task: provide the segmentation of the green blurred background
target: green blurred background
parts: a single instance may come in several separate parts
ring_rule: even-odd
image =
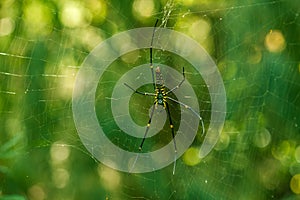
[[[29,200],[56,199],[220,199],[300,199],[300,34],[300,0],[218,0],[214,1],[204,0],[141,0],[127,1],[113,0],[107,1],[101,0],[74,1],[70,0],[1,0],[0,5],[0,199]],[[103,165],[92,157],[82,144],[77,134],[73,119],[72,108],[72,93],[74,81],[81,64],[90,51],[99,43],[119,32],[139,27],[153,26],[157,18],[163,22],[162,26],[187,34],[201,44],[215,61],[223,78],[227,95],[227,117],[221,137],[214,149],[208,156],[201,160],[197,156],[202,139],[198,136],[194,143],[178,161],[176,167],[176,174],[172,175],[172,165],[154,172],[142,174],[133,174],[116,171]],[[144,52],[133,53],[123,58],[106,73],[106,78],[98,83],[98,97],[112,90],[116,78],[139,63],[147,63],[149,58],[148,50]],[[205,125],[209,126],[210,100],[203,82],[194,81],[194,90],[198,93]],[[172,64],[179,72],[181,68],[175,55],[156,51],[154,58],[156,62]],[[141,118],[137,118],[137,124],[147,120],[147,111],[152,101],[138,108]],[[131,141],[124,141],[116,135],[111,139],[124,148],[136,144]],[[201,79],[200,75],[190,71],[186,77],[190,81]],[[143,99],[133,97],[131,101],[137,106]],[[100,104],[109,110],[111,104],[103,102]],[[98,120],[104,120],[111,116],[101,115]]]

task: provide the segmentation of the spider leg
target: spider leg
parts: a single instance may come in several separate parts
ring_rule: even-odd
[[[155,105],[158,103],[154,102],[154,106],[152,108],[149,120],[147,126],[143,139],[139,147],[140,152],[142,149],[142,147],[146,138],[148,132],[150,127],[154,111],[155,107]]]
[[[203,120],[199,113],[198,113],[193,109],[189,106],[185,104],[170,97],[165,97],[168,99],[179,104],[183,106],[187,109],[191,111],[192,113],[198,117],[201,123],[202,129],[202,136],[205,132],[205,130]]]
[[[152,108],[149,120],[147,126],[143,139],[139,147],[140,152],[142,149],[142,147],[144,143],[145,139],[150,127],[152,119],[153,116],[156,103],[155,101],[153,108],[152,106]],[[134,168],[136,163],[139,156],[139,154],[137,154],[133,163],[129,172],[131,173]],[[138,94],[142,94],[144,93],[140,93]]]
[[[156,106],[157,102],[155,100],[154,105],[152,108],[149,120],[147,126],[143,139],[140,146],[139,145],[139,150],[142,150],[142,147],[144,143],[145,139],[150,127],[152,119],[154,112],[155,104]],[[135,93],[140,94],[146,96],[156,96],[156,94],[152,93],[141,92],[137,90],[134,89],[126,83],[123,84],[126,86],[135,92]]]
[[[135,92],[135,93],[140,94],[146,96],[155,96],[155,94],[153,93],[141,92],[137,90],[136,90],[126,83],[123,84],[126,86]]]
[[[166,107],[169,119],[170,129],[171,127],[173,141],[174,143],[174,148],[175,152],[173,171],[173,176],[175,173],[175,169],[177,157],[177,147],[175,138],[174,127],[171,116],[169,106],[167,102],[165,102]]]
[[[182,72],[183,78],[181,82],[173,88],[167,92],[165,93],[168,94],[173,91],[177,89],[182,85],[185,80],[185,77],[184,68],[183,66]]]

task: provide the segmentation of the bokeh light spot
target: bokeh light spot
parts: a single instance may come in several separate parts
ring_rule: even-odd
[[[298,146],[295,150],[295,158],[298,163],[300,163],[300,146]]]
[[[91,21],[92,17],[92,15],[89,10],[77,3],[72,3],[71,2],[64,4],[64,5],[61,12],[60,19],[63,24],[68,27],[73,28],[85,26],[89,25]]]
[[[53,163],[59,163],[64,161],[68,158],[70,154],[70,150],[69,146],[66,145],[60,142],[56,142],[51,146],[50,153],[51,158]]]
[[[61,70],[64,78],[62,78],[59,80],[60,90],[59,92],[60,96],[67,99],[68,98],[73,95],[72,94],[75,80],[75,78],[76,73],[73,67],[72,69],[72,66],[68,66],[68,68],[64,67],[66,66],[61,66]]]
[[[277,53],[283,51],[285,49],[286,45],[285,39],[281,31],[277,30],[272,30],[266,35],[265,40],[265,46],[268,50],[269,51],[273,53]]]
[[[213,50],[213,41],[211,35],[210,36],[211,30],[211,23],[205,19],[203,19],[199,17],[192,16],[190,17],[179,18],[176,23],[174,29],[178,31],[182,32],[188,35],[195,40],[205,48],[208,52],[212,52]]]
[[[267,146],[271,141],[271,136],[268,130],[264,128],[262,129],[256,133],[255,134],[253,140],[254,145],[260,148],[263,148]]]
[[[282,141],[278,144],[272,147],[272,155],[284,165],[287,166],[290,164],[293,158],[292,157],[292,153],[294,152],[294,148],[292,144],[292,143],[288,142],[290,141],[285,140],[283,141]]]
[[[15,25],[14,21],[10,18],[3,18],[1,19],[0,20],[0,37],[3,36],[9,35],[10,34],[14,31],[15,27]]]
[[[110,190],[115,190],[119,185],[121,181],[120,174],[115,170],[104,166],[100,166],[99,164],[98,169],[98,173],[101,182],[104,187]]]
[[[199,157],[199,149],[194,147],[189,148],[186,152],[185,152],[183,156],[183,160],[186,165],[193,166],[198,164],[199,162],[200,164],[201,159]]]
[[[28,196],[30,200],[42,200],[46,199],[46,195],[44,190],[40,185],[36,184],[32,186],[28,189]]]
[[[87,5],[91,12],[93,16],[93,21],[98,22],[98,23],[103,21],[106,17],[107,13],[107,7],[106,3],[102,0],[91,0]]]
[[[147,18],[151,16],[154,12],[155,6],[153,0],[135,0],[133,3],[133,13],[137,18],[138,20],[141,16],[143,18]]]
[[[195,38],[202,41],[206,39],[209,34],[211,30],[211,26],[207,21],[202,19],[197,19],[199,20],[194,21],[191,25],[189,29],[190,34]]]
[[[285,140],[286,141],[283,141],[277,145],[272,148],[272,153],[274,157],[280,160],[281,159],[288,154],[290,147],[290,146],[289,142]]]
[[[300,194],[300,174],[297,174],[293,176],[290,182],[290,187],[292,191],[296,194]]]
[[[69,181],[69,177],[70,177],[69,173],[66,169],[62,168],[58,168],[54,170],[52,176],[53,181],[54,185],[58,188],[64,188],[67,184]]]
[[[49,34],[52,29],[53,24],[52,20],[52,14],[49,8],[45,5],[36,1],[32,1],[32,2],[26,5],[24,9],[24,19],[26,27],[26,31],[27,31],[29,35],[45,35]]]

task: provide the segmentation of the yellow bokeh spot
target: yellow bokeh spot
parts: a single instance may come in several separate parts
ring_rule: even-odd
[[[4,18],[0,19],[0,37],[3,36],[9,35],[10,34],[14,31],[15,27],[15,23],[14,23],[13,19],[9,18]]]
[[[125,35],[125,33],[121,40],[118,39],[114,40],[111,45],[112,45],[112,47],[115,51],[119,51],[120,54],[123,54],[123,55],[121,57],[122,61],[129,64],[133,64],[134,63],[138,60],[140,52],[137,50],[135,49],[138,49],[134,43],[133,43],[130,35],[129,34]],[[125,54],[124,55],[123,53],[126,52],[130,52]]]
[[[281,31],[277,30],[272,30],[266,35],[265,40],[265,46],[268,50],[269,51],[273,53],[277,53],[283,51],[285,49],[286,45],[285,39]]]
[[[295,158],[298,163],[300,163],[300,146],[298,146],[295,150]]]
[[[194,21],[191,25],[189,29],[190,34],[195,38],[199,38],[198,39],[203,41],[204,40],[207,38],[211,30],[211,26],[208,22],[208,21],[201,19]]]
[[[113,169],[107,167],[101,166],[99,164],[98,169],[98,173],[101,182],[104,187],[110,190],[115,191],[116,189],[119,185],[121,181],[121,178],[119,173]]]
[[[58,83],[59,83],[60,87],[60,89],[59,94],[60,94],[62,98],[70,98],[70,96],[72,96],[76,74],[75,70],[71,67],[73,66],[68,66],[68,68],[61,69],[62,73],[64,77],[65,78],[60,79]]]
[[[283,159],[283,157],[287,156],[290,150],[290,146],[289,142],[285,140],[286,141],[283,141],[279,144],[273,147],[272,149],[272,153],[275,158],[279,160]]]
[[[211,36],[211,25],[209,21],[205,19],[195,16],[191,16],[189,17],[179,18],[176,23],[175,26],[175,30],[182,32],[188,35],[195,40],[200,44],[209,52],[213,51],[212,45],[213,47],[213,39]]]
[[[284,165],[286,166],[290,165],[290,163],[294,160],[295,144],[293,141],[283,140],[285,141],[282,141],[278,144],[272,147],[272,155]]]
[[[105,39],[102,36],[102,32],[98,29],[94,27],[90,26],[88,28],[80,29],[78,30],[77,39],[78,42],[82,42],[85,46],[87,48],[91,51],[101,42]]]
[[[50,8],[43,4],[36,1],[32,1],[32,2],[26,5],[24,9],[24,18],[26,29],[29,35],[35,34],[40,36],[49,34],[52,30],[53,23],[52,20],[53,12],[52,14]]]
[[[85,8],[81,5],[78,3],[73,2],[69,2],[64,4],[62,10],[60,14],[60,19],[63,24],[67,27],[73,28],[85,26],[89,25],[91,21],[92,17],[92,15],[89,10]]]
[[[144,18],[148,18],[152,16],[154,12],[155,6],[154,1],[152,0],[135,0],[133,3],[133,14],[138,18],[136,19]]]
[[[62,142],[56,142],[51,146],[50,151],[51,160],[53,164],[58,164],[62,162],[63,162],[69,158],[70,152],[70,147]]]
[[[296,194],[300,194],[300,174],[297,174],[293,176],[290,182],[290,187],[292,191]]]
[[[201,159],[199,157],[199,149],[194,147],[189,148],[186,152],[185,152],[183,156],[183,160],[186,165],[193,166],[199,163],[200,163]]]
[[[93,16],[93,21],[98,22],[98,23],[103,21],[106,18],[107,14],[107,6],[104,0],[91,0],[86,6],[88,7],[91,12]]]

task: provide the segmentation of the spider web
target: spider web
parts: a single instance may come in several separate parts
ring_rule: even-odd
[[[80,2],[56,1],[19,1],[7,0],[0,3],[1,14],[0,29],[0,143],[0,198],[35,199],[214,199],[297,199],[300,192],[299,186],[292,184],[300,170],[300,91],[299,37],[300,31],[299,6],[296,0],[208,1],[170,1],[154,2],[154,12],[148,17],[144,17],[137,11],[131,12],[135,6],[146,4],[146,1],[135,1],[131,3],[122,3],[118,1],[84,1]],[[177,160],[175,176],[172,173],[173,165],[149,173],[135,174],[116,171],[102,164],[83,145],[79,137],[74,123],[72,109],[72,95],[75,78],[84,60],[97,44],[119,32],[140,27],[153,26],[156,19],[160,20],[159,27],[166,27],[186,34],[200,43],[214,60],[223,78],[227,97],[227,109],[225,125],[218,143],[206,157],[199,159],[197,153],[203,141],[203,137],[199,130],[194,142],[182,157]],[[99,122],[111,133],[107,135],[114,144],[128,151],[137,151],[141,138],[124,137],[116,125],[111,113],[111,92],[116,82],[124,73],[138,65],[149,62],[149,49],[144,49],[137,52],[131,52],[115,61],[106,71],[98,83],[95,108]],[[210,122],[211,109],[211,101],[207,87],[200,74],[185,60],[177,55],[160,50],[154,50],[154,63],[163,64],[173,67],[180,73],[185,65],[186,77],[197,94],[201,115],[207,128]],[[154,100],[134,95],[130,99],[130,114],[136,123],[143,126],[147,123],[150,107]],[[145,142],[145,151],[160,148],[172,140],[167,122],[162,132]],[[180,118],[180,106],[173,104],[171,108],[175,129]],[[68,25],[64,24],[65,12],[78,21],[70,19]],[[151,91],[152,85],[144,85],[140,90]],[[166,79],[171,78],[167,74],[163,74]]]

